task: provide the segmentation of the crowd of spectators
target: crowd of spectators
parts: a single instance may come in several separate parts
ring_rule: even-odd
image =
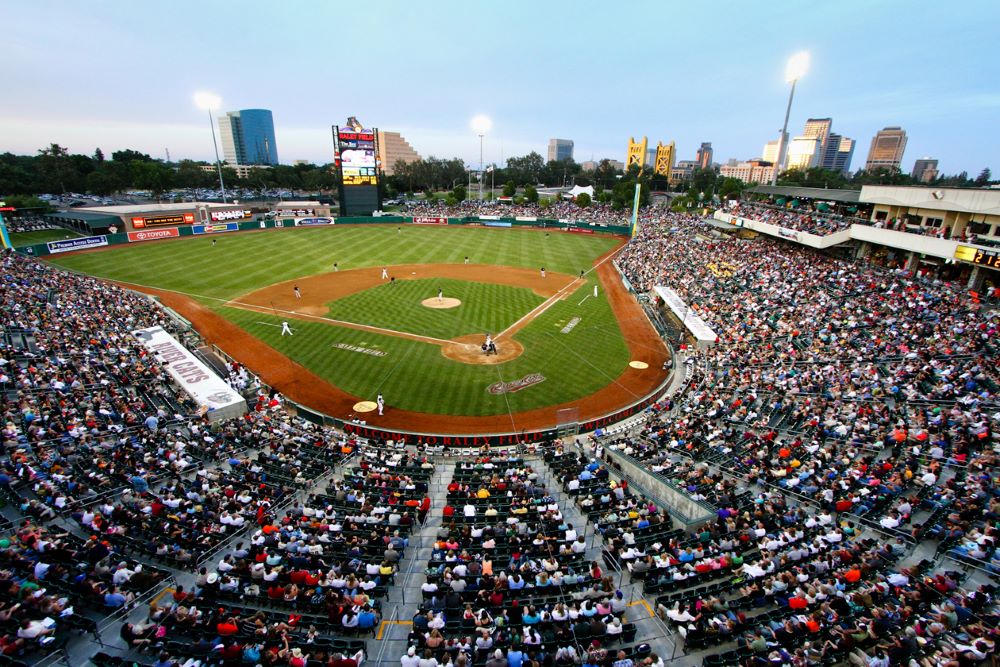
[[[735,216],[751,219],[755,221],[778,226],[787,229],[818,235],[827,235],[847,229],[853,224],[870,224],[867,219],[801,207],[793,208],[787,205],[782,206],[763,202],[741,201],[725,211]]]
[[[469,199],[450,207],[441,202],[426,202],[415,200],[407,204],[406,214],[445,217],[499,216],[504,218],[531,217],[577,222],[591,223],[599,225],[629,225],[630,211],[614,210],[611,204],[593,202],[584,208],[569,200],[553,200],[544,206],[536,203],[530,204],[520,204],[484,201]]]
[[[9,233],[19,233],[41,231],[56,229],[64,229],[38,216],[20,216],[11,218],[5,218],[4,223]]]

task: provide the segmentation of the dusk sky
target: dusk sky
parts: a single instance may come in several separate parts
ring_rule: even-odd
[[[468,122],[479,112],[492,117],[494,128],[485,141],[486,162],[545,149],[550,136],[575,140],[575,160],[623,158],[628,137],[677,142],[678,159],[693,159],[700,141],[712,141],[717,162],[756,157],[780,129],[788,94],[784,63],[796,51],[809,50],[813,64],[797,89],[788,131],[795,137],[808,117],[833,117],[833,131],[858,140],[851,169],[863,167],[872,135],[883,126],[902,125],[909,137],[902,167],[909,172],[916,157],[937,157],[942,173],[1000,171],[1000,61],[995,57],[1000,2],[849,1],[827,2],[501,2],[247,2],[173,0],[169,2],[7,0],[0,11],[5,26],[0,65],[5,91],[0,109],[0,150],[30,155],[53,141],[83,154],[133,147],[157,157],[212,159],[208,118],[191,101],[195,91],[208,90],[221,96],[223,109],[266,108],[273,110],[281,162],[303,159],[323,163],[331,161],[330,125],[355,115],[366,125],[400,132],[422,156],[455,157],[479,164],[479,143]]]

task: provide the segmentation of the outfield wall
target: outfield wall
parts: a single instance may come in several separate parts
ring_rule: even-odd
[[[531,227],[557,230],[569,233],[594,234],[604,234],[626,236],[631,232],[627,225],[611,225],[603,226],[589,223],[530,217],[477,216],[455,217],[416,216],[344,217],[339,218],[320,216],[300,218],[259,219],[247,222],[223,222],[151,229],[121,233],[97,235],[18,247],[16,251],[29,256],[40,257],[67,252],[89,250],[112,246],[198,236],[213,236],[234,232],[288,229],[298,227],[340,225],[397,225],[404,224],[493,227],[498,228]]]

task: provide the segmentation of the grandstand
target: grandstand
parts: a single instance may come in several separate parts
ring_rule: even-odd
[[[997,310],[957,284],[926,278],[904,268],[837,259],[783,239],[730,237],[691,215],[646,213],[638,235],[616,259],[617,267],[642,297],[666,285],[719,337],[712,345],[690,346],[685,324],[648,302],[674,352],[674,379],[667,393],[639,415],[601,431],[504,449],[445,449],[369,440],[305,421],[250,370],[230,360],[209,364],[249,406],[245,416],[218,420],[179,385],[132,332],[157,325],[205,358],[207,347],[185,323],[142,295],[9,252],[2,261],[4,451],[0,460],[0,557],[7,594],[0,604],[3,661],[10,664],[185,665],[402,666],[653,665],[990,664],[996,635],[997,431],[1000,420]],[[781,216],[780,225],[821,233],[841,224],[835,217],[794,218],[759,204],[745,204],[740,215]],[[596,207],[591,222],[620,222],[611,211]]]

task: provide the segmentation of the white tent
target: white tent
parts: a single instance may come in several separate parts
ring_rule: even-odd
[[[575,199],[580,193],[586,193],[593,200],[594,194],[594,190],[593,186],[582,187],[580,186],[574,186],[573,188],[564,194],[564,196]]]

